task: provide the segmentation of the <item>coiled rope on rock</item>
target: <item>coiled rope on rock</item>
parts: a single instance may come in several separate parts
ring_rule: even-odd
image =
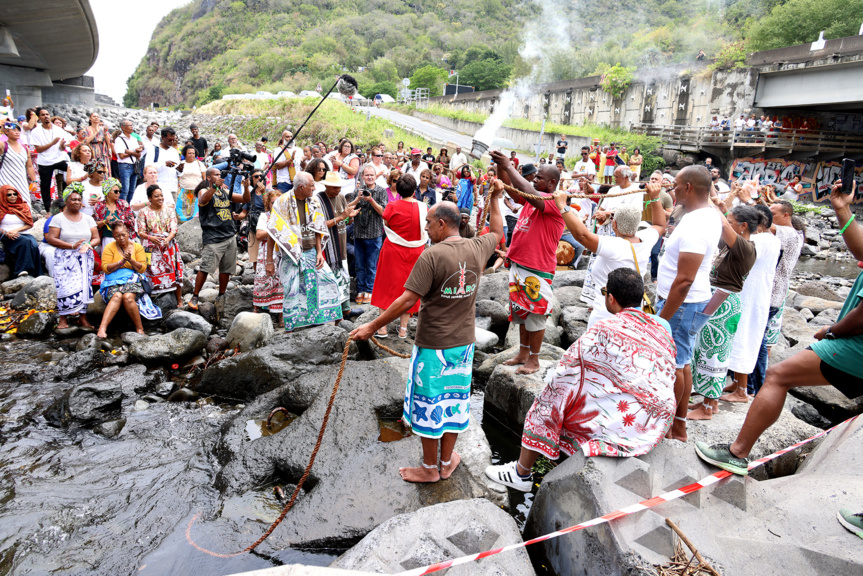
[[[201,516],[201,512],[196,513],[188,523],[185,533],[188,543],[197,550],[212,556],[220,558],[231,558],[252,551],[269,537],[290,511],[299,495],[301,489],[308,477],[313,466],[325,432],[337,392],[343,376],[350,347],[352,341],[349,337],[346,343],[341,358],[338,373],[332,389],[328,403],[318,435],[316,443],[312,451],[307,465],[289,500],[277,518],[259,539],[240,552],[229,554],[223,554],[206,549],[194,542],[191,533],[192,527],[197,519]],[[405,359],[410,358],[410,354],[402,354],[382,344],[372,336],[371,341],[382,350],[394,356]]]

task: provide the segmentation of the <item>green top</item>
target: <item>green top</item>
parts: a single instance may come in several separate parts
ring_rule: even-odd
[[[851,337],[817,341],[811,347],[821,360],[835,368],[858,378],[863,378],[863,362],[860,361],[863,356],[863,335]],[[861,272],[854,284],[840,312],[837,322],[843,318],[863,301],[863,272]]]

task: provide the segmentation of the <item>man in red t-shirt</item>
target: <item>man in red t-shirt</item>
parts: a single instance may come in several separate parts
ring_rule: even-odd
[[[510,161],[517,170],[518,167],[520,162],[516,155],[516,151],[512,151],[510,155]]]
[[[536,372],[539,368],[539,354],[544,334],[547,316],[552,313],[551,286],[556,268],[556,251],[564,226],[563,218],[551,195],[556,189],[560,176],[559,170],[554,165],[541,165],[533,184],[524,179],[500,151],[492,151],[491,157],[498,167],[498,176],[505,184],[509,184],[526,193],[542,196],[548,199],[524,198],[524,206],[519,215],[507,255],[510,261],[510,320],[519,325],[520,337],[520,348],[517,355],[503,364],[508,365],[522,365],[515,373],[526,374]]]

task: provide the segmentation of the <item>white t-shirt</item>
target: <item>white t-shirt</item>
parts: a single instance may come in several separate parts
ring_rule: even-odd
[[[120,155],[136,150],[140,144],[137,139],[132,136],[127,137],[121,132],[114,141],[115,148],[118,163],[129,164],[134,164],[138,160],[135,156],[124,157]]]
[[[723,181],[719,180],[714,183],[714,187],[715,187],[719,196],[724,201],[730,193],[730,187]]]
[[[153,148],[159,146],[160,142],[160,138],[158,134],[154,134],[151,138],[148,139],[145,132],[145,134],[141,136],[141,142],[144,147],[144,152],[145,156],[150,154]]]
[[[25,225],[23,220],[22,220],[16,215],[11,213],[7,213],[0,222],[0,229],[6,232],[12,231]]]
[[[297,147],[293,147],[286,150],[282,156],[278,160],[278,162],[282,162],[289,157],[292,159],[295,170],[299,173],[298,159],[302,157],[302,150]],[[289,170],[291,165],[286,165],[285,167],[276,170],[277,183],[292,183]],[[279,146],[276,150],[280,150]]]
[[[680,253],[690,253],[704,255],[694,280],[684,301],[686,303],[702,302],[710,299],[711,293],[709,275],[714,255],[717,249],[721,234],[722,225],[719,215],[713,207],[706,207],[687,213],[676,226],[666,242],[665,252],[659,266],[657,284],[657,294],[666,300],[676,277]]]
[[[82,207],[80,211],[92,217],[94,213],[93,206],[104,199],[104,194],[101,185],[97,186],[90,184],[89,179],[83,181],[84,191]]]
[[[382,188],[385,189],[387,188],[386,177],[390,172],[384,164],[375,165],[373,161],[370,164],[375,170],[376,179],[375,183]],[[364,166],[361,166],[361,169],[364,169]]]
[[[260,214],[257,225],[256,231],[267,230],[267,226],[269,215],[269,213],[265,212]]]
[[[594,286],[596,287],[594,298],[594,308],[588,322],[588,328],[592,326],[595,322],[612,316],[605,307],[605,298],[598,289],[605,286],[610,272],[621,267],[636,269],[632,248],[634,248],[638,263],[638,269],[643,276],[649,266],[650,253],[653,247],[659,239],[659,235],[656,229],[651,227],[635,233],[642,242],[632,243],[624,238],[605,236],[599,236],[599,243],[595,260],[591,272]]]
[[[591,175],[596,175],[596,166],[591,160],[585,161],[580,160],[576,162],[571,174],[574,176],[577,175],[582,175],[586,174]]]
[[[68,163],[67,168],[67,172],[71,174],[71,178],[74,179],[79,178],[87,174],[86,170],[80,162],[73,161]],[[64,176],[64,180],[69,184],[69,180]]]
[[[600,200],[600,209],[607,211],[613,210],[624,205],[643,205],[644,192],[640,192],[618,197],[608,198],[604,198]],[[615,186],[610,189],[608,193],[610,195],[625,192],[631,192],[639,189],[638,184],[634,183],[625,189],[621,189],[619,186]]]
[[[130,206],[141,203],[149,203],[149,199],[146,190],[149,185],[146,182],[137,186],[130,201]],[[163,189],[164,206],[174,207],[176,203],[172,194],[166,194]],[[133,212],[137,215],[140,210],[133,209]]]
[[[451,158],[449,167],[454,170],[464,164],[467,164],[468,162],[467,156],[463,153],[455,153]]]
[[[423,170],[429,169],[428,165],[424,162],[420,160],[418,167],[414,170],[412,163],[406,163],[403,167],[403,173],[412,175],[415,179],[418,186],[420,181],[420,175]]]
[[[175,148],[170,148],[166,150],[159,145],[150,151],[145,162],[145,166],[152,165],[156,165],[158,172],[158,181],[164,193],[176,194],[178,190],[178,174],[176,167],[181,161],[179,153]],[[169,167],[165,165],[169,161],[175,162],[175,167]],[[158,149],[158,161],[154,158]]]
[[[49,130],[44,128],[39,123],[34,129],[30,131],[30,145],[34,147],[37,146],[44,146],[50,144],[56,137],[66,141],[70,141],[70,135],[61,128],[51,123]],[[37,164],[41,166],[48,166],[66,160],[65,147],[61,148],[59,142],[42,152],[38,153],[37,158]]]
[[[60,228],[59,240],[74,244],[79,240],[90,241],[92,237],[91,234],[91,229],[97,226],[93,218],[86,214],[82,214],[80,222],[74,222],[65,217],[65,213],[59,213],[52,218],[49,227],[52,228]]]

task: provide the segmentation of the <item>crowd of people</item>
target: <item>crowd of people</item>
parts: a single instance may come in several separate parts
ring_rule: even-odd
[[[522,375],[537,372],[547,317],[554,312],[552,281],[560,266],[574,267],[585,252],[590,254],[581,298],[591,311],[587,330],[557,362],[526,418],[519,460],[486,470],[493,480],[520,490],[530,490],[532,465],[540,453],[552,459],[580,449],[587,455],[634,456],[648,452],[664,438],[685,441],[687,419],[710,420],[724,402],[752,403],[740,437],[728,446],[696,446],[701,458],[738,474],[747,474],[747,457],[759,435],[776,420],[789,387],[831,383],[847,395],[857,395],[863,372],[854,359],[860,353],[862,279],[858,279],[837,323],[816,334],[817,344],[768,370],[769,348],[777,342],[790,279],[804,242],[804,228],[795,222],[792,204],[754,182],[724,183],[714,166],[689,166],[672,175],[658,171],[640,178],[642,155],[613,144],[584,146],[572,170],[565,169],[566,137],[557,141],[557,157],[536,164],[519,161],[515,153],[491,152],[491,166],[476,166],[460,148],[434,150],[377,143],[362,149],[347,138],[298,146],[286,130],[271,151],[265,136],[245,150],[233,134],[211,146],[192,124],[190,138],[179,146],[176,129],[149,124],[140,135],[129,120],[111,134],[95,114],[74,136],[43,107],[3,124],[0,207],[3,246],[17,276],[51,274],[56,284],[61,330],[76,316],[83,329],[92,330],[85,313],[97,289],[106,305],[97,336],[106,337],[110,321],[122,307],[142,334],[142,319],[162,316],[150,296],[173,293],[177,306],[198,310],[200,293],[208,278],[217,279],[216,316],[221,316],[229,280],[237,273],[238,252],[247,251],[254,270],[254,311],[268,313],[287,331],[353,318],[364,310],[351,308],[351,301],[379,309],[378,317],[350,333],[357,339],[390,337],[387,325],[398,320],[397,337],[407,338],[410,315],[418,318],[405,399],[404,420],[423,441],[422,466],[402,469],[404,480],[429,483],[450,476],[458,465],[456,436],[468,427],[476,293],[482,276],[508,270],[510,322],[519,326],[519,350],[505,362]],[[196,217],[201,224],[203,249],[190,300],[183,302],[184,265],[177,239],[179,225]],[[834,189],[831,199],[850,250],[863,260],[863,233],[850,214],[848,197]],[[47,211],[42,243],[27,233],[42,210]],[[647,298],[646,281],[655,283],[656,303]]]

